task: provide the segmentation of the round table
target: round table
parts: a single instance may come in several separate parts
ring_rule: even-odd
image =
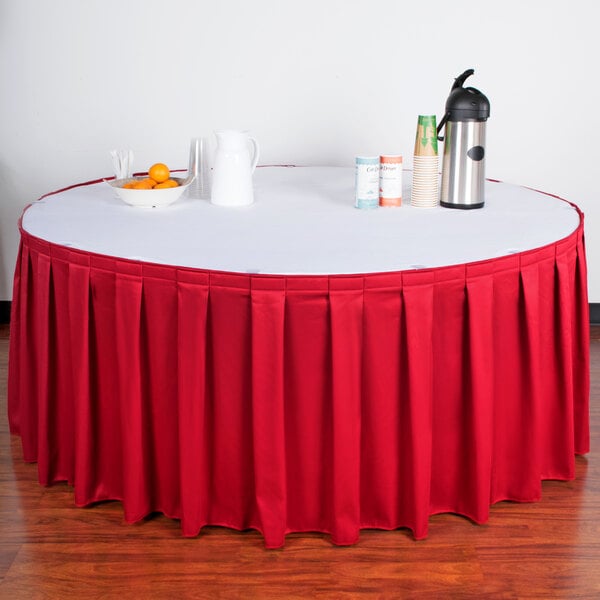
[[[21,436],[25,461],[37,461],[41,484],[64,480],[73,484],[76,505],[121,499],[128,523],[157,511],[181,520],[183,535],[194,536],[206,525],[259,529],[268,547],[280,547],[288,532],[327,531],[336,545],[356,543],[361,528],[410,528],[416,538],[425,538],[430,514],[453,511],[482,524],[488,519],[490,505],[501,500],[530,501],[540,499],[542,479],[572,479],[575,454],[589,451],[589,333],[583,215],[574,205],[545,193],[492,181],[486,182],[486,205],[482,210],[417,209],[409,205],[365,211],[353,208],[353,169],[317,167],[269,167],[255,171],[255,205],[231,209],[185,198],[164,209],[139,209],[122,204],[104,182],[83,184],[46,196],[25,209],[21,223],[21,244],[15,272],[11,327],[8,400],[11,431]]]

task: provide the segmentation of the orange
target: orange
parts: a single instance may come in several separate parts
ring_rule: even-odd
[[[160,163],[156,163],[151,166],[148,172],[149,177],[159,183],[165,182],[170,176],[170,171],[166,164]]]
[[[154,188],[155,189],[161,189],[178,187],[179,186],[178,182],[177,182],[172,179],[168,179],[165,181],[157,184]]]
[[[133,189],[135,185],[135,182],[127,182],[129,183],[125,183],[122,187],[125,189]]]
[[[154,179],[150,178],[145,178],[147,179],[138,180],[138,181],[134,183],[133,188],[136,189],[151,189],[155,187],[157,183]]]

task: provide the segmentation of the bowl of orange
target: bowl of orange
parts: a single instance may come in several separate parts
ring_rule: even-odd
[[[164,207],[172,204],[179,199],[191,182],[193,178],[182,178],[172,177],[169,168],[163,163],[155,163],[148,171],[148,176],[112,180],[107,182],[124,202],[135,207]]]

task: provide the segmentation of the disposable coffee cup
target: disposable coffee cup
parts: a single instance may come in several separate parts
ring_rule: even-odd
[[[412,199],[411,202],[413,206],[424,207],[437,206],[438,202],[436,198],[427,199],[423,199],[415,198],[417,199]]]
[[[425,170],[417,168],[416,168],[414,169],[413,170],[413,177],[420,177],[430,179],[437,179],[438,177],[438,171],[436,170]]]
[[[432,157],[424,157],[414,156],[413,164],[421,166],[426,167],[436,168],[438,164],[438,156]]]
[[[435,115],[419,115],[416,135],[414,152],[415,156],[438,156],[437,124]]]
[[[426,193],[424,192],[419,192],[415,191],[411,196],[414,200],[425,202],[433,202],[433,201],[437,202],[438,193],[434,191]]]
[[[412,190],[412,194],[434,194],[439,190],[439,186],[435,185],[421,185],[418,183],[413,185]]]

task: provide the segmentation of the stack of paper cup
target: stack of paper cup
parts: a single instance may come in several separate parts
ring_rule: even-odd
[[[411,206],[423,208],[429,208],[437,206],[439,202],[439,184],[438,161],[437,128],[435,115],[419,115],[415,145],[413,169],[413,178],[411,198]]]

